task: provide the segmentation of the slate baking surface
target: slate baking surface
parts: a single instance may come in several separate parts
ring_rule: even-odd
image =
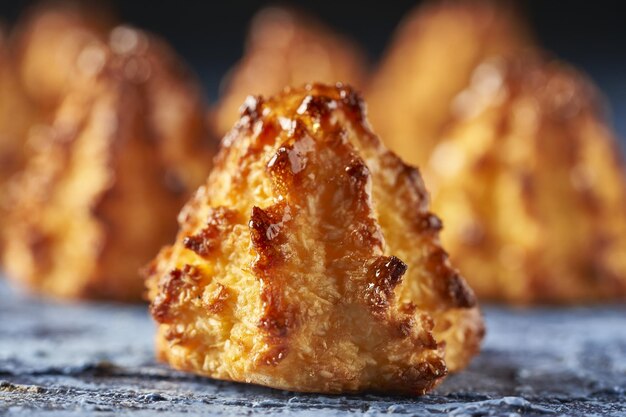
[[[211,380],[173,371],[154,361],[152,345],[154,326],[143,306],[101,304],[62,304],[30,298],[8,287],[4,281],[0,281],[0,416],[89,416],[122,415],[145,416],[210,415],[281,415],[291,416],[363,414],[370,416],[386,415],[453,416],[626,416],[626,306],[571,308],[514,309],[501,307],[484,307],[488,331],[483,351],[468,370],[450,377],[431,395],[415,398],[363,395],[334,396],[298,394],[259,387]]]

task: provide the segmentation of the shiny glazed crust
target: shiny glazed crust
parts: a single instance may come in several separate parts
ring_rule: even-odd
[[[229,131],[237,120],[239,106],[249,94],[272,95],[277,93],[287,86],[295,86],[315,82],[329,83],[333,84],[337,82],[349,83],[358,88],[364,84],[367,69],[364,55],[357,45],[316,21],[311,17],[292,10],[276,7],[270,7],[260,11],[253,19],[250,29],[244,55],[223,81],[224,94],[216,110],[216,127],[221,135]]]
[[[453,118],[425,168],[430,172],[434,210],[442,216],[445,226],[442,238],[456,265],[463,271],[479,298],[521,303],[543,302],[576,303],[626,298],[626,179],[622,157],[615,138],[605,121],[597,91],[581,74],[559,62],[533,54],[513,59],[491,59],[478,66],[472,77],[473,82],[459,96]]]
[[[383,146],[369,128],[361,99],[348,87],[316,84],[288,90],[271,98],[247,97],[238,123],[223,140],[214,171],[179,215],[180,230],[175,245],[164,249],[145,271],[152,315],[159,324],[157,342],[159,357],[174,367],[215,378],[254,383],[288,390],[333,393],[372,390],[418,395],[431,390],[451,370],[462,368],[477,353],[484,330],[474,295],[450,263],[439,243],[440,220],[428,211],[427,193],[417,170],[404,164]]]
[[[140,300],[143,292],[143,284],[138,271],[162,245],[173,238],[176,232],[176,214],[191,193],[207,176],[212,164],[210,144],[199,87],[162,42],[145,33],[126,27],[117,27],[111,32],[109,41],[92,44],[81,52],[83,64],[55,113],[53,124],[33,130],[29,142],[36,143],[37,152],[13,186],[10,221],[4,232],[6,247],[3,256],[9,276],[43,294],[74,298],[103,298],[123,300]]]

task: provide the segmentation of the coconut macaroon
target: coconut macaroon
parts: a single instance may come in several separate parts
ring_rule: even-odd
[[[204,108],[197,83],[162,42],[143,32],[126,27],[118,27],[111,32],[109,43],[92,43],[79,53],[80,70],[69,91],[64,97],[50,125],[35,130],[29,140],[37,144],[37,152],[13,186],[12,207],[5,233],[6,244],[4,258],[8,276],[43,294],[74,298],[105,298],[121,300],[140,300],[144,283],[137,272],[158,250],[176,235],[176,215],[193,190],[206,178],[212,164],[211,144],[204,118]]]
[[[281,91],[284,87],[314,82],[331,83],[344,82],[360,88],[364,83],[367,71],[365,56],[354,42],[332,31],[311,17],[292,10],[276,7],[270,7],[260,11],[254,18],[251,25],[243,57],[224,79],[222,87],[223,95],[214,113],[216,127],[221,135],[229,131],[238,118],[240,105],[249,94],[273,95]]]
[[[441,131],[450,117],[450,110],[458,93],[466,87],[476,66],[485,59],[493,56],[514,54],[526,48],[530,42],[526,27],[517,19],[515,11],[508,2],[484,0],[468,1],[448,1],[444,0],[421,6],[407,16],[399,27],[380,67],[374,75],[366,93],[370,117],[374,128],[389,147],[409,163],[423,168],[439,139]],[[428,184],[428,172],[423,172]]]
[[[161,252],[146,271],[152,315],[158,323],[157,355],[175,368],[216,378],[258,384],[287,390],[330,393],[376,390],[418,395],[431,390],[452,370],[463,368],[478,351],[483,334],[483,323],[472,291],[451,264],[439,241],[440,220],[428,210],[427,194],[418,171],[387,150],[368,126],[362,100],[349,87],[316,84],[289,90],[270,98],[248,97],[242,107],[240,120],[224,139],[211,175],[179,215],[180,230],[175,243]]]
[[[446,227],[442,236],[445,246],[480,298],[520,303],[539,302],[575,303],[626,298],[626,173],[617,140],[606,123],[598,93],[586,78],[571,68],[557,61],[533,55],[507,60],[499,59],[489,60],[478,66],[472,77],[473,81],[459,96],[453,120],[432,154],[427,168],[432,175],[431,188],[434,209],[442,218]]]

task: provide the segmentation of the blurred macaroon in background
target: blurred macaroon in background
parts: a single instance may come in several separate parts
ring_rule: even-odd
[[[212,102],[218,95],[222,78],[243,55],[251,21],[260,10],[270,6],[285,6],[294,7],[358,44],[365,53],[371,67],[382,57],[399,23],[417,6],[430,2],[422,0],[400,0],[383,4],[375,1],[339,2],[330,0],[277,2],[258,0],[237,0],[217,3],[193,0],[184,3],[168,0],[156,2],[141,0],[131,2],[119,0],[83,0],[83,4],[100,9],[107,8],[125,22],[156,33],[165,38],[196,72]],[[534,34],[544,47],[587,73],[609,99],[614,121],[622,138],[626,136],[626,85],[621,78],[626,71],[626,59],[623,52],[626,47],[626,30],[614,1],[602,0],[592,3],[581,0],[570,1],[566,4],[536,0],[515,0],[521,18],[528,18]],[[15,0],[0,4],[0,18],[6,26],[12,24],[39,0]]]
[[[622,299],[626,296],[626,183],[619,136],[626,131],[625,29],[611,8],[579,2],[565,4],[479,0],[364,3],[305,2],[279,6],[257,2],[202,3],[91,1],[44,3],[20,1],[0,6],[4,29],[0,38],[0,161],[3,250],[8,275],[42,292],[64,297],[140,298],[143,290],[137,269],[175,235],[175,214],[209,173],[218,141],[237,120],[237,109],[247,95],[271,95],[286,87],[312,82],[348,83],[364,94],[373,131],[404,160],[420,167],[433,200],[433,210],[443,218],[443,245],[481,298],[523,304],[537,302],[570,303]]]

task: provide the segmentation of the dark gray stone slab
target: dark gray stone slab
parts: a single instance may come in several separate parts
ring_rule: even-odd
[[[174,371],[154,362],[152,345],[154,326],[143,306],[104,304],[61,304],[27,297],[7,287],[6,283],[0,281],[0,416],[44,416],[128,415],[137,416],[212,415],[282,415],[292,416],[362,414],[370,416],[388,415],[451,416],[626,416],[626,306],[583,308],[544,308],[523,310],[500,307],[484,308],[489,332],[482,353],[465,372],[450,376],[433,394],[418,398],[408,398],[367,395],[334,396],[297,394],[254,386],[210,380]]]

